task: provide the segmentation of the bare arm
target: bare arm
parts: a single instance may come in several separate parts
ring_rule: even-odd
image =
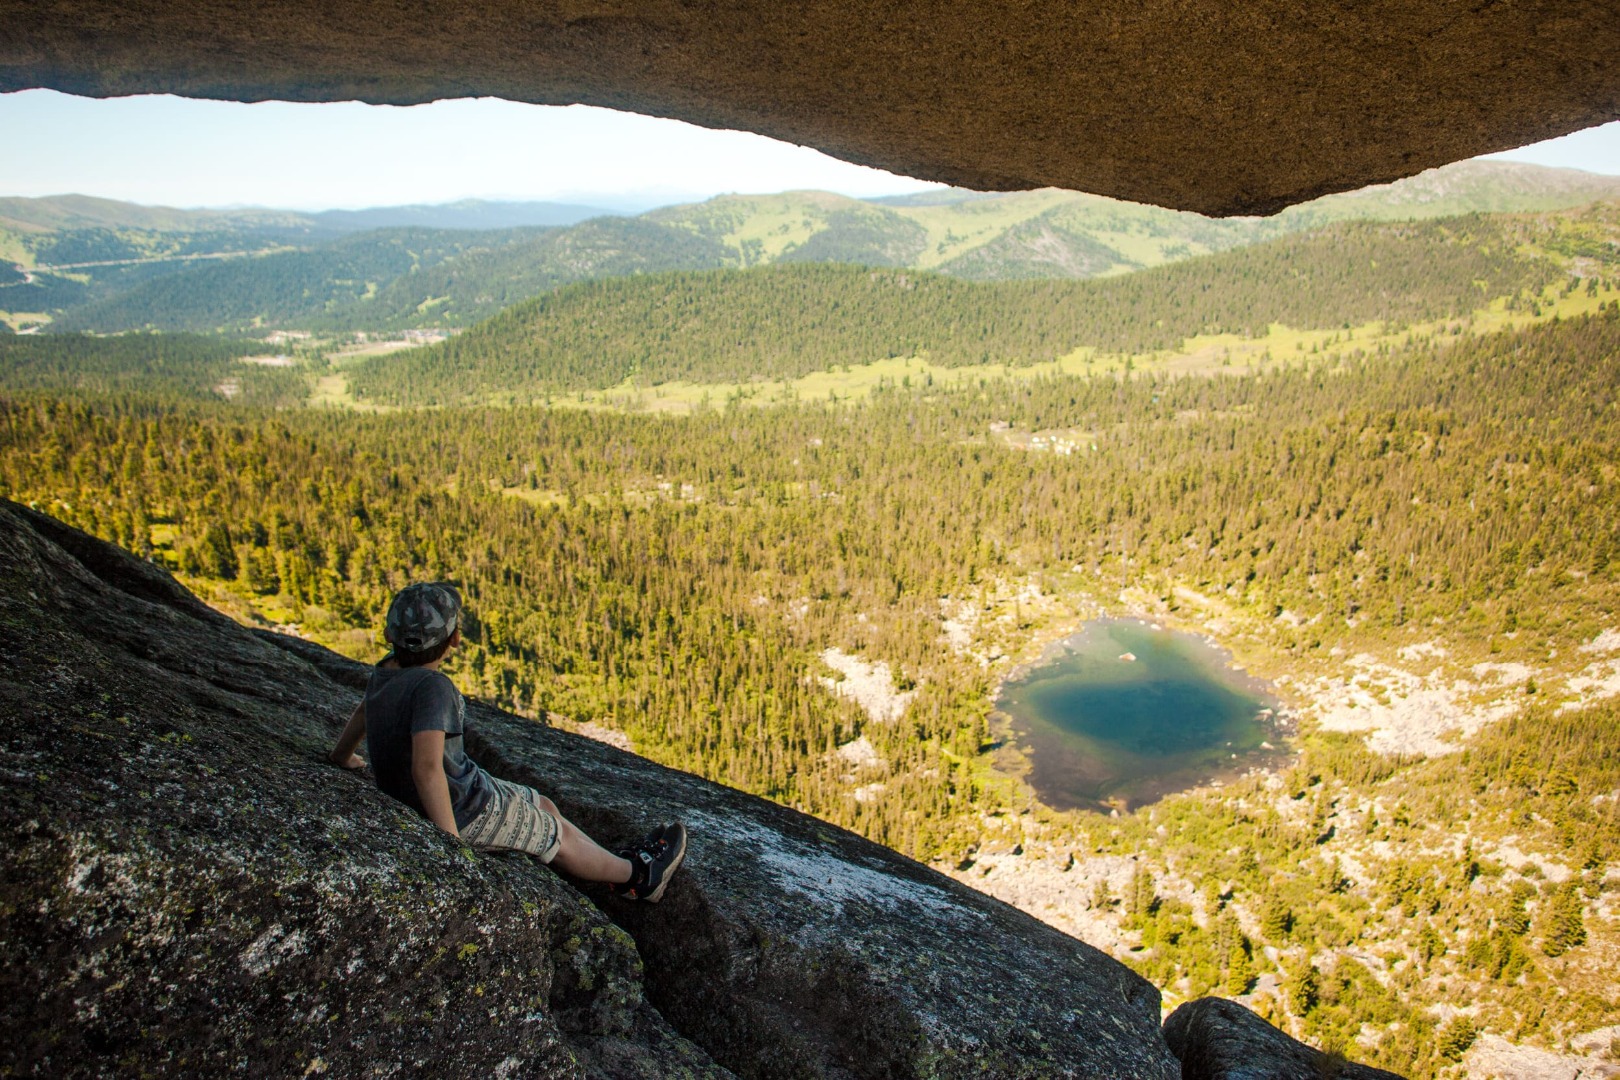
[[[424,812],[441,830],[459,838],[443,766],[445,732],[438,730],[428,730],[412,733],[412,778]]]
[[[365,736],[365,717],[364,698],[355,708],[328,757],[332,763],[347,769],[363,769],[367,763],[355,752]]]

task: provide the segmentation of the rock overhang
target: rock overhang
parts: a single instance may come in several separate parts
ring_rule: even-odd
[[[476,95],[550,104],[585,103],[757,132],[912,176],[986,190],[1056,186],[1216,215],[1272,213],[1292,204],[1620,118],[1620,22],[1608,0],[1382,0],[1353,4],[1332,0],[1104,0],[1095,3],[817,0],[788,5],[761,0],[484,0],[480,3],[276,0],[251,5],[194,0],[0,0],[0,92],[42,86],[95,97],[160,92],[219,99],[411,103]]]

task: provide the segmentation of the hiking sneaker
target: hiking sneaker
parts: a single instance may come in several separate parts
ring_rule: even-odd
[[[687,838],[685,826],[678,822],[663,825],[648,835],[637,848],[622,850],[618,854],[632,863],[632,876],[629,882],[609,886],[614,893],[627,898],[654,903],[660,900],[671,878],[685,857]]]

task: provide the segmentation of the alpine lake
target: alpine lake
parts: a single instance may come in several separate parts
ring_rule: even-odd
[[[1237,777],[1251,769],[1276,767],[1292,756],[1285,741],[1287,721],[1266,684],[1235,669],[1229,654],[1202,638],[1134,619],[1106,618],[1087,622],[1078,632],[1048,647],[1039,660],[1013,673],[1002,686],[996,700],[999,727],[1012,747],[1009,760],[1046,804],[1055,808],[1124,812],[1182,790]]]

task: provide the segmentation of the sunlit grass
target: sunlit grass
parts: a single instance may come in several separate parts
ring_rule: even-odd
[[[923,226],[928,232],[927,246],[915,263],[916,269],[929,269],[955,258],[998,237],[1013,226],[1072,200],[1074,194],[1054,189],[1007,194],[994,199],[974,200],[934,206],[893,206],[888,209]]]
[[[5,229],[0,229],[0,261],[15,264],[27,269],[35,266],[35,258],[19,234]]]
[[[35,326],[46,326],[53,320],[50,314],[41,312],[14,312],[0,311],[0,321],[9,324],[14,330],[19,331]]]
[[[827,216],[830,211],[873,209],[860,201],[824,192],[799,191],[771,195],[722,197],[693,206],[676,208],[653,216],[662,223],[712,235],[738,255],[743,265],[750,266],[774,261],[791,249],[801,245],[827,226]],[[721,231],[729,222],[733,227]]]
[[[395,411],[396,407],[361,401],[354,397],[346,375],[339,372],[314,377],[308,401],[309,406],[339,408],[368,412],[382,412]]]

